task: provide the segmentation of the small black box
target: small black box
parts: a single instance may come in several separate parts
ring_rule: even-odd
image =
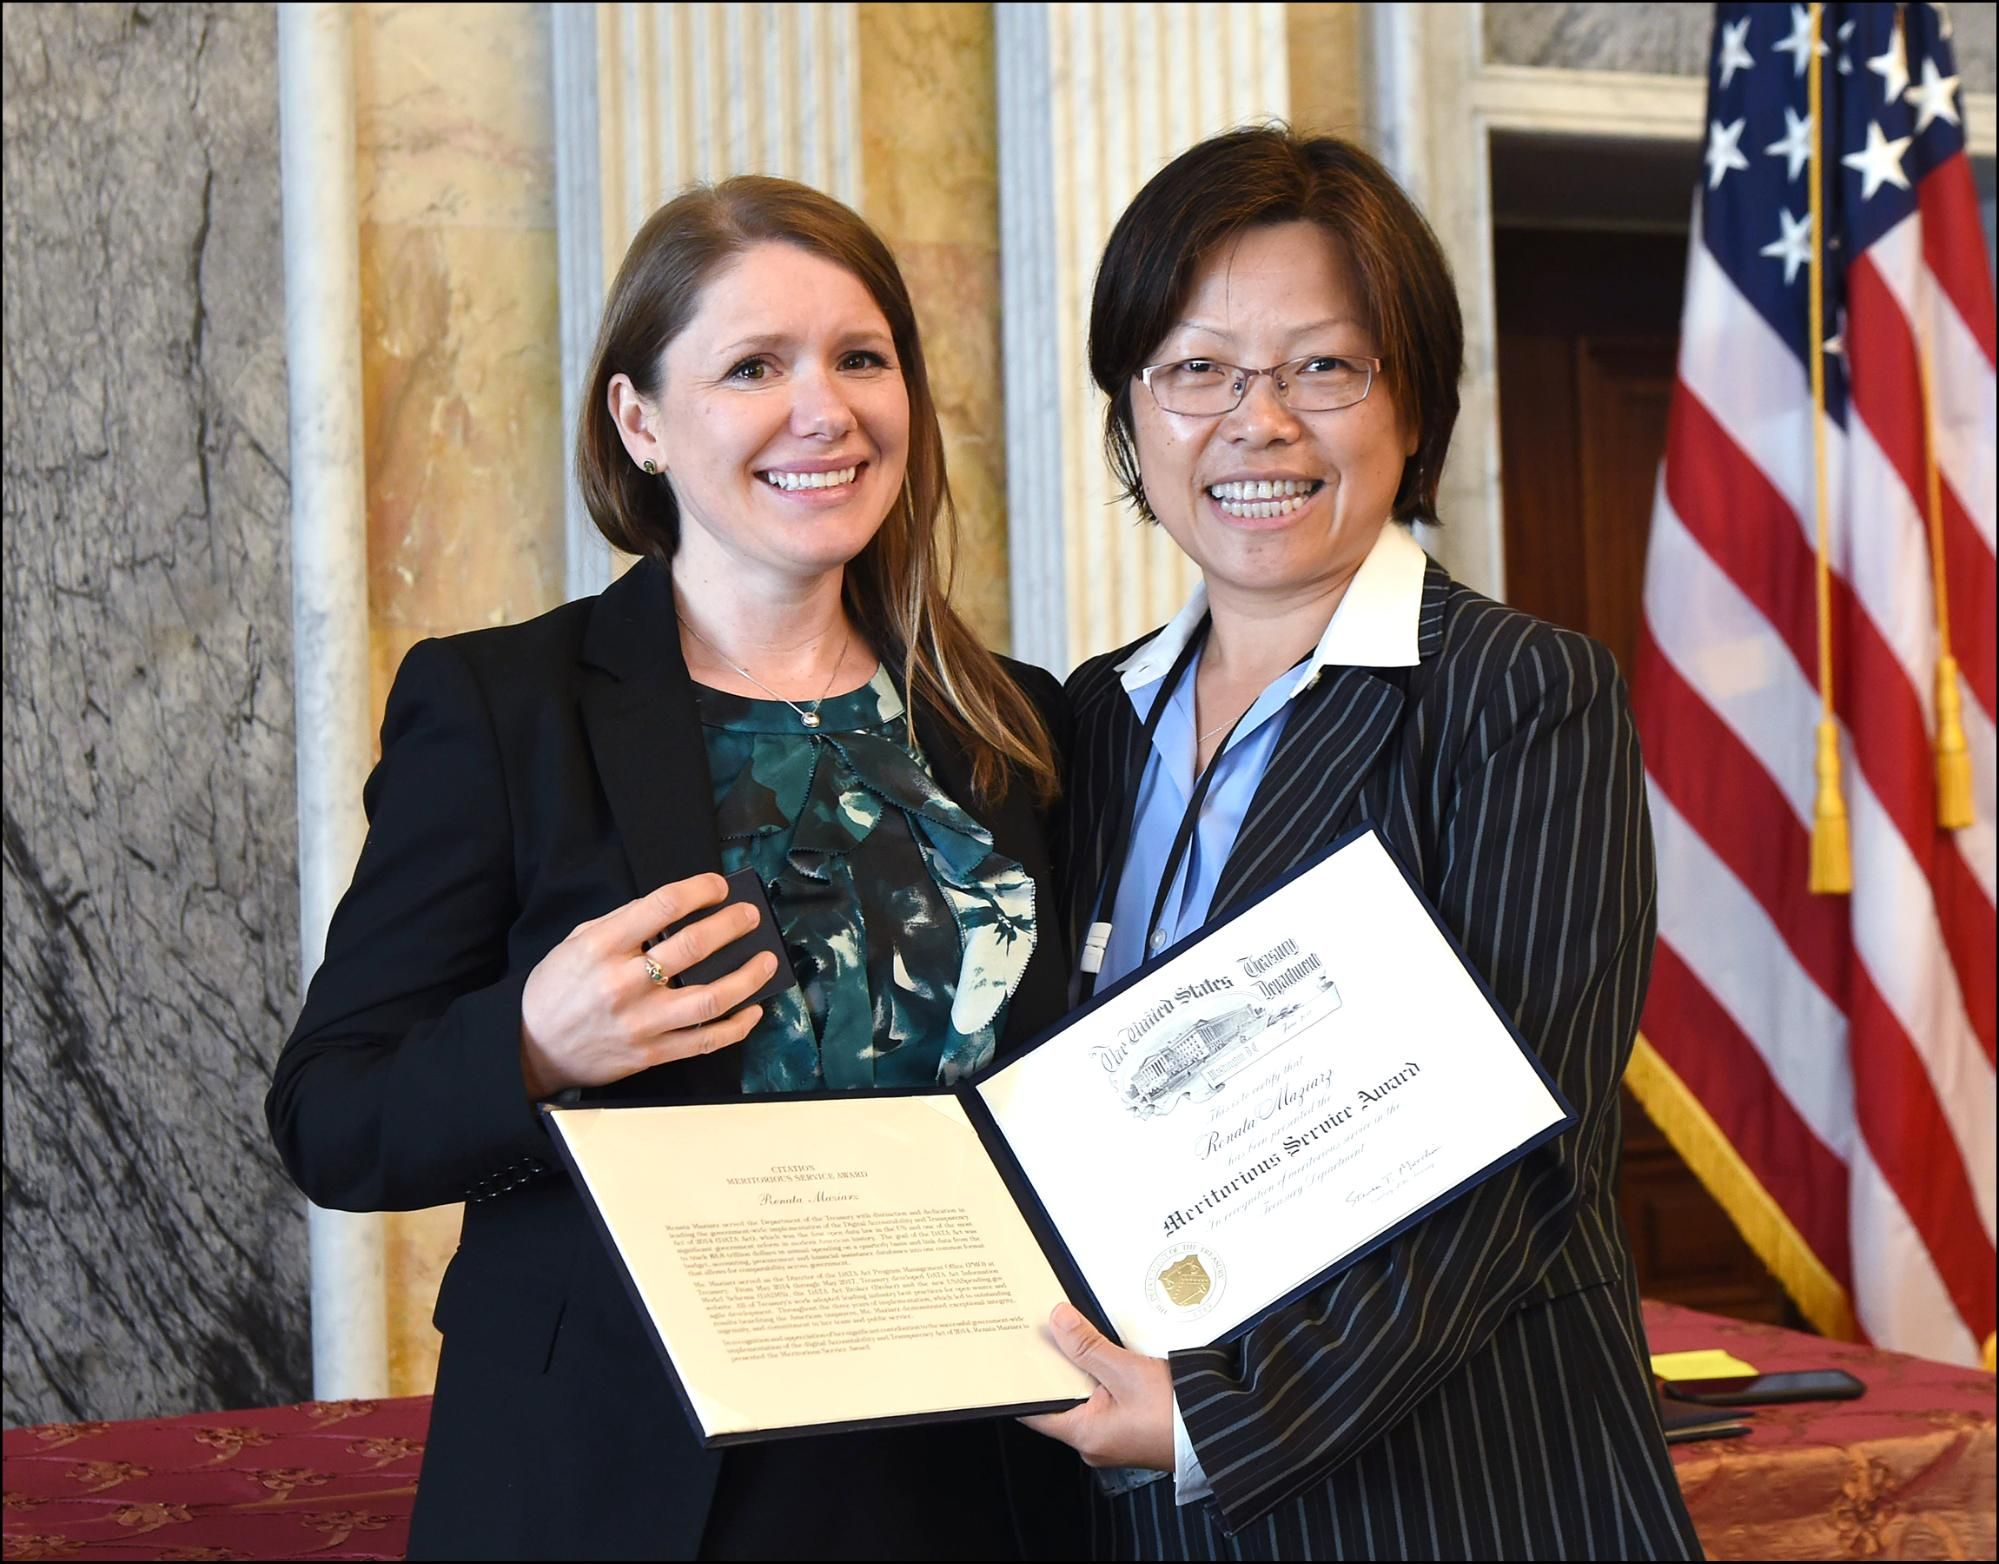
[[[754,929],[672,977],[673,986],[682,987],[714,982],[730,974],[760,951],[767,950],[775,955],[778,967],[771,977],[741,1004],[759,1003],[796,985],[796,980],[779,930],[759,875],[754,869],[742,869],[725,876],[730,891],[724,903],[704,907],[660,934],[661,941],[680,929],[724,910],[729,905],[745,904],[757,908],[759,922]]]

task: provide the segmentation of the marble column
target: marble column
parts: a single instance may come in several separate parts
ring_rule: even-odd
[[[271,1150],[262,1107],[272,1062],[298,1003],[298,939],[290,609],[286,549],[289,481],[274,10],[271,6],[42,4],[4,8],[4,528],[4,964],[0,1024],[4,1031],[4,1334],[4,1423],[155,1416],[287,1402],[308,1394],[307,1247],[299,1200]]]
[[[306,982],[319,964],[333,910],[350,879],[367,829],[359,798],[371,762],[366,471],[363,446],[360,304],[352,27],[348,7],[333,4],[280,5],[278,33],[287,348],[293,481],[291,518],[298,803],[300,972]],[[323,1398],[378,1396],[388,1392],[382,1217],[312,1208],[309,1217],[314,1395]]]
[[[1418,540],[1458,579],[1495,598],[1504,598],[1504,558],[1497,411],[1496,326],[1492,275],[1490,169],[1486,125],[1470,108],[1481,59],[1479,7],[1396,3],[1370,8],[1373,98],[1369,120],[1381,159],[1425,213],[1454,272],[1463,319],[1465,348],[1459,415],[1439,485],[1438,511],[1446,527],[1417,527]]]
[[[860,5],[858,26],[861,211],[894,252],[915,306],[959,520],[959,544],[952,600],[961,617],[991,648],[1009,649],[1008,532],[1000,329],[998,153],[992,20],[988,6],[900,1]]]
[[[360,273],[360,355],[366,456],[371,734],[404,654],[418,639],[531,618],[563,600],[563,479],[569,445],[561,410],[550,7],[514,4],[370,4],[352,8]],[[430,1323],[438,1286],[458,1242],[463,1207],[453,1203],[384,1218],[389,1393],[420,1393],[432,1387],[440,1337]]]
[[[1366,43],[1366,16],[1372,6],[1350,3],[1294,3],[1285,5],[1292,123],[1302,133],[1330,133],[1372,147],[1372,132],[1366,122],[1368,61]]]
[[[1289,113],[1285,6],[1281,5],[1054,4],[996,5],[1008,493],[1014,655],[1060,672],[1169,618],[1190,591],[1196,572],[1169,540],[1118,502],[1102,454],[1102,398],[1089,379],[1085,354],[1090,290],[1098,258],[1117,216],[1146,180],[1186,146],[1230,126]]]

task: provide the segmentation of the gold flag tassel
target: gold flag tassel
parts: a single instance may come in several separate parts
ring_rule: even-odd
[[[1808,358],[1811,368],[1816,525],[1816,590],[1821,717],[1817,726],[1816,770],[1817,788],[1812,832],[1809,889],[1813,894],[1848,894],[1853,888],[1848,816],[1843,796],[1838,728],[1834,712],[1832,665],[1831,604],[1825,442],[1824,328],[1823,269],[1825,224],[1822,167],[1823,92],[1819,45],[1823,6],[1815,3],[1810,8],[1808,107],[1812,134],[1809,167],[1812,247],[1810,256]]]
[[[1926,331],[1919,334],[1919,360],[1925,428],[1925,458],[1928,522],[1938,642],[1935,687],[1936,727],[1934,747],[1938,826],[1946,830],[1962,829],[1974,823],[1970,756],[1962,722],[1957,659],[1952,655],[1943,545],[1939,462],[1936,449],[1933,383],[1928,337]]]
[[[1934,745],[1939,827],[1956,831],[1974,824],[1970,755],[1962,723],[1957,660],[1946,651],[1939,658],[1936,670],[1938,729]]]

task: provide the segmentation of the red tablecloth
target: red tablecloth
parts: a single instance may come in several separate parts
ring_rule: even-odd
[[[1995,1548],[1995,1385],[1991,1374],[1654,1303],[1646,1304],[1647,1331],[1654,1353],[1720,1347],[1766,1372],[1823,1367],[1845,1368],[1868,1387],[1858,1400],[1758,1408],[1750,1437],[1675,1445],[1675,1468],[1703,1544],[1715,1559],[1992,1559]]]
[[[126,1559],[205,1560],[308,1558],[351,1560],[401,1559],[406,1551],[408,1522],[430,1409],[428,1396],[378,1401],[312,1402],[284,1407],[143,1421],[53,1424],[5,1431],[0,1443],[4,1467],[4,1558],[9,1559]]]
[[[4,1438],[4,1558],[216,1560],[284,1558],[401,1559],[429,1411],[428,1397],[324,1403],[133,1422],[61,1424],[6,1430]],[[1995,1393],[1991,1375],[1652,1303],[1645,1312],[1654,1351],[1723,1347],[1765,1371],[1822,1366],[1845,1367],[1869,1386],[1860,1400],[1760,1409],[1751,1437],[1675,1446],[1673,1460],[1703,1542],[1716,1559],[1990,1558],[1994,1556]]]

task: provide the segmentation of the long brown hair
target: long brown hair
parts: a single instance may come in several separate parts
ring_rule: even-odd
[[[609,292],[578,419],[576,465],[580,493],[601,533],[617,548],[669,563],[679,543],[680,513],[669,484],[638,469],[625,451],[607,403],[610,379],[624,373],[644,400],[656,401],[662,391],[665,351],[697,310],[703,288],[726,263],[756,243],[784,242],[844,267],[866,287],[889,326],[906,387],[910,413],[910,449],[902,492],[879,529],[845,571],[842,601],[878,653],[901,668],[907,697],[934,710],[972,758],[974,787],[988,801],[1005,795],[1009,761],[1027,775],[1043,803],[1053,798],[1058,786],[1050,736],[1038,710],[950,607],[951,578],[958,553],[958,517],[947,479],[944,446],[910,296],[893,257],[882,239],[852,209],[807,185],[765,176],[742,176],[689,189],[655,211],[635,236]]]

